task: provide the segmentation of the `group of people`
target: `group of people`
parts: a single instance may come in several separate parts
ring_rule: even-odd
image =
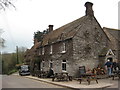
[[[112,75],[113,71],[120,70],[120,62],[118,62],[114,60],[113,62],[109,59],[108,58],[106,64],[105,62],[105,67],[107,71],[107,73],[109,76]]]
[[[92,73],[96,75],[104,75],[105,73],[105,69],[101,67],[100,66],[99,64],[97,68],[93,68]]]

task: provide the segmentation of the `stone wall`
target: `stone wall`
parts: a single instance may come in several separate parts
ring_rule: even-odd
[[[99,25],[94,17],[93,18],[89,17],[91,18],[87,20],[81,27],[77,34],[73,39],[73,55],[74,63],[73,67],[76,71],[79,67],[79,66],[83,66],[83,64],[86,68],[86,69],[90,68],[91,69],[98,66],[98,65],[100,61],[99,62],[99,57],[98,57],[100,54],[102,50],[103,49],[107,47],[107,44],[108,40],[105,34]]]
[[[43,67],[45,68],[41,67],[44,71],[48,71],[50,67],[49,68],[49,63],[51,59],[53,63],[53,69],[55,73],[59,73],[62,72],[62,60],[66,60],[66,64],[67,64],[66,68],[68,73],[71,73],[68,71],[72,70],[69,68],[72,68],[70,64],[70,63],[74,63],[72,61],[73,52],[72,49],[73,51],[72,43],[72,39],[68,39],[70,40],[67,40],[59,42],[52,44],[53,49],[53,53],[51,54],[48,53],[50,49],[49,50],[50,46],[49,45],[44,47],[45,49],[45,55],[42,55],[45,57],[43,58],[45,62],[45,67]],[[61,47],[63,47],[63,43],[66,43],[66,52],[65,53],[61,53]]]
[[[100,62],[99,58],[98,56],[102,53],[103,49],[107,47],[108,45],[108,39],[104,32],[100,26],[99,24],[94,17],[88,17],[88,19],[81,25],[80,30],[78,30],[77,34],[71,39],[63,41],[58,42],[53,44],[50,44],[44,47],[45,53],[46,54],[42,55],[45,62],[45,67],[43,69],[44,71],[48,71],[50,67],[49,68],[49,63],[51,59],[53,63],[53,69],[55,73],[59,73],[62,72],[62,60],[66,60],[66,71],[71,75],[77,77],[79,74],[79,67],[82,66],[86,66],[86,69],[94,69],[92,68],[97,67]],[[66,51],[65,53],[61,53],[61,47],[63,47],[63,43],[65,42],[66,44]],[[50,45],[52,45],[53,49],[53,53],[51,55],[50,52]]]

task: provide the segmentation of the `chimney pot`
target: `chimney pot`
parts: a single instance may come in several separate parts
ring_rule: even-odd
[[[48,28],[49,26],[49,32],[53,31],[53,25],[49,25]]]
[[[90,16],[94,16],[94,12],[92,8],[93,4],[94,3],[88,2],[85,3],[86,11],[86,16],[89,15]]]

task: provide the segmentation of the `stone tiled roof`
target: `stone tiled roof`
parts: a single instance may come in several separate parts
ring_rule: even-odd
[[[49,43],[53,43],[61,41],[72,38],[73,36],[74,38],[74,36],[81,27],[85,21],[87,19],[88,19],[89,16],[84,16],[78,19],[63,26],[57,29],[52,31],[46,35],[43,39],[42,46],[48,45]]]
[[[120,38],[119,40],[120,35],[119,37],[120,31],[120,30],[116,29],[109,28],[103,27],[104,32],[105,32],[109,39],[112,45],[111,46],[113,50],[115,50],[119,48],[120,47],[118,47],[120,43]]]
[[[39,48],[41,44],[42,43],[38,42],[34,44],[31,49],[28,49],[25,54],[25,58],[26,56],[25,61],[30,61],[36,54],[36,50],[37,52],[38,46]]]
[[[103,28],[104,30],[110,39],[110,36],[111,34],[111,36],[113,36],[116,40],[120,41],[119,36],[120,38],[120,30],[119,29],[115,29],[104,27]],[[109,35],[108,35],[109,32],[110,35]]]

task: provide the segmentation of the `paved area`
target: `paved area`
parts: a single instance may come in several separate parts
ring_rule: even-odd
[[[98,82],[99,82],[98,85],[95,81],[91,81],[91,83],[89,86],[87,82],[82,82],[82,84],[78,83],[80,82],[75,80],[71,81],[61,81],[63,82],[54,81],[53,83],[52,79],[41,78],[30,76],[19,76],[18,73],[16,73],[12,75],[13,79],[14,81],[15,77],[20,79],[24,82],[20,82],[24,84],[22,85],[26,85],[21,88],[25,88],[24,87],[28,88],[28,86],[34,88],[57,88],[66,89],[64,90],[69,89],[73,89],[88,90],[94,90],[92,89],[97,90],[120,90],[116,88],[118,88],[119,85],[120,87],[120,80],[118,84],[118,78],[115,78],[115,80],[112,80],[112,78],[103,79],[99,79]],[[7,79],[8,81],[9,83],[9,79]],[[11,76],[11,75],[9,76],[10,78]],[[32,84],[29,83],[32,82]],[[38,82],[37,83],[37,84],[34,83]],[[27,83],[26,81],[27,78]],[[4,84],[3,87],[5,84],[4,82]],[[18,79],[17,81],[19,81]],[[5,81],[5,78],[4,79]],[[111,88],[113,89],[110,89]]]
[[[14,88],[13,89],[16,90],[16,88],[26,88],[24,89],[27,90],[25,89],[30,90],[28,89],[32,90],[30,89],[33,88],[33,90],[36,88],[47,88],[45,89],[50,88],[63,88],[64,90],[65,87],[55,85],[43,82],[42,82],[32,79],[27,78],[23,76],[11,75],[3,75],[2,78],[2,88],[8,88],[8,89],[6,90],[9,90],[9,87],[10,88]],[[10,89],[10,90],[13,90],[11,89]],[[18,90],[20,89],[17,89]]]
[[[79,81],[73,80],[74,81],[70,81],[66,82],[68,81],[61,81],[63,82],[54,81],[53,83],[52,79],[41,78],[30,76],[26,76],[24,77],[28,78],[40,81],[45,82],[52,84],[66,87],[71,88],[75,88],[73,89],[78,88],[103,88],[101,89],[106,88],[118,88],[118,79],[112,80],[111,78],[107,79],[99,79],[98,82],[99,82],[98,85],[95,81],[91,81],[91,83],[89,86],[87,82],[82,82],[82,84],[79,83]]]
[[[2,75],[0,75],[0,90],[2,89]]]

